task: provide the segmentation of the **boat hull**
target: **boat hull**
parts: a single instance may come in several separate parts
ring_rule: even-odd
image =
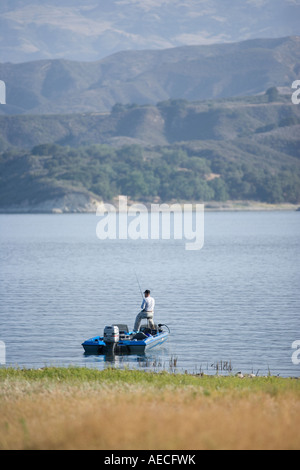
[[[81,344],[86,354],[91,355],[106,355],[113,354],[117,355],[138,354],[143,354],[148,351],[160,346],[166,342],[168,338],[169,334],[168,332],[162,332],[154,336],[148,337],[142,340],[128,340],[120,341],[113,345],[108,345],[104,343],[103,338],[99,337],[95,337],[88,340]]]

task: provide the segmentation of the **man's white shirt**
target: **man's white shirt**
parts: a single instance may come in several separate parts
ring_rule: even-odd
[[[146,311],[147,312],[154,312],[155,302],[154,298],[150,297],[148,297],[144,299],[142,305],[141,304],[141,309]]]

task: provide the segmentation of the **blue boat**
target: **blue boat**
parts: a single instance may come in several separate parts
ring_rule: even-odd
[[[91,355],[109,355],[113,354],[117,355],[138,354],[143,354],[147,351],[164,344],[167,340],[170,333],[168,326],[163,324],[155,325],[154,329],[149,328],[148,325],[143,325],[138,333],[130,331],[129,330],[127,325],[119,324],[105,327],[103,336],[96,336],[82,343],[85,353]]]

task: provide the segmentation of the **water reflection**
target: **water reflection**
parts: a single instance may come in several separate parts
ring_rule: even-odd
[[[155,351],[155,353],[131,354],[130,355],[124,354],[113,354],[113,351],[105,355],[92,355],[84,353],[85,362],[87,366],[98,366],[102,364],[102,366],[123,369],[142,369],[160,371],[173,371],[177,370],[177,358],[172,356],[170,358],[169,349],[165,347]]]

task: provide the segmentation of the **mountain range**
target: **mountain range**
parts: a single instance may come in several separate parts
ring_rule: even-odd
[[[108,113],[116,103],[154,104],[169,99],[184,99],[193,101],[259,94],[274,86],[291,88],[293,81],[300,78],[300,36],[275,39],[259,39],[227,44],[220,44],[201,46],[188,46],[162,50],[124,51],[95,62],[78,62],[61,59],[35,61],[18,64],[4,63],[0,64],[0,79],[5,81],[7,90],[7,105],[0,106],[0,114],[35,114]]]
[[[43,59],[65,59],[79,61],[97,61],[122,50],[163,49],[187,45],[204,45],[216,43],[235,42],[256,38],[281,37],[299,34],[300,0],[184,0],[109,0],[26,0],[0,0],[0,62],[24,62]]]

